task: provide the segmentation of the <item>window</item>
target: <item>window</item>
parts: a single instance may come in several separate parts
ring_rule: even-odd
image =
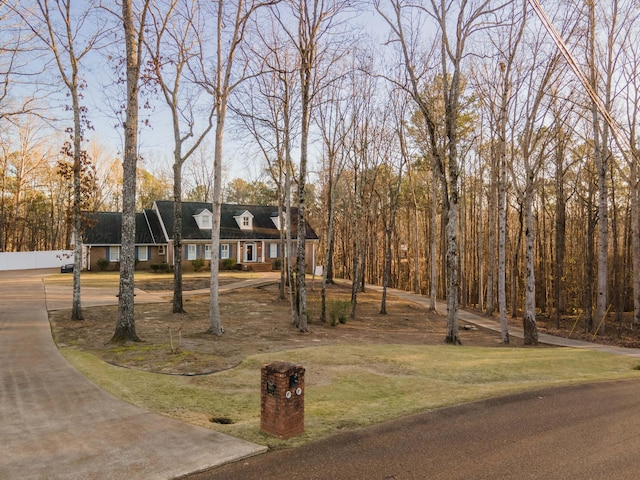
[[[253,222],[254,216],[247,209],[242,211],[236,211],[234,215],[235,220],[241,230],[251,230],[253,227]]]
[[[205,252],[204,256],[206,260],[210,260],[211,258],[211,244],[205,244]]]
[[[109,261],[112,262],[119,262],[120,260],[120,247],[118,246],[110,246],[109,249]]]
[[[221,244],[220,247],[220,259],[229,259],[230,257],[230,253],[229,244]]]
[[[148,261],[148,247],[146,246],[139,246],[138,249],[138,258],[136,258],[140,261]]]
[[[187,260],[195,260],[197,257],[197,245],[193,244],[189,244],[188,246],[187,244]]]
[[[165,245],[159,245],[158,248],[158,255],[164,255],[166,254]]]
[[[269,244],[269,258],[277,258],[278,256],[278,244],[274,243],[270,243],[272,244]]]
[[[207,230],[212,228],[212,213],[207,209],[202,209],[196,213],[193,217],[197,224],[199,229]]]

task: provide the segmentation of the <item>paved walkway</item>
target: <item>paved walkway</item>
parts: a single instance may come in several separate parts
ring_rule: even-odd
[[[640,358],[640,349],[629,348],[598,344],[579,340],[555,336],[543,333],[539,333],[539,342],[550,345],[585,349],[613,354]],[[498,319],[462,310],[459,310],[459,320],[460,324],[469,323],[498,332],[501,332]],[[393,295],[426,307],[430,305],[430,299],[423,296],[400,290],[392,289],[387,289],[388,294]],[[523,338],[524,336],[522,328],[516,328],[510,325],[509,328],[510,337]],[[446,314],[446,303],[442,301],[436,301],[436,311]],[[383,287],[367,285],[367,289],[381,292]]]
[[[261,453],[267,448],[148,412],[111,396],[83,377],[60,355],[51,338],[42,277],[50,271],[0,272],[0,440],[0,479],[101,479],[170,479]],[[115,302],[115,294],[105,291],[90,300],[84,296],[83,305],[99,304],[101,300]],[[64,293],[54,289],[46,295],[53,305],[62,301]],[[136,297],[137,302],[161,299],[145,298],[142,294]],[[70,308],[68,295],[65,308]]]
[[[86,307],[117,304],[118,287],[83,287],[81,292],[82,298],[82,308]],[[70,309],[72,296],[72,286],[46,285],[46,306],[48,311]],[[220,286],[220,293],[244,288],[257,287],[277,283],[280,277],[278,273],[262,273],[260,277],[249,278]],[[145,291],[135,288],[135,303],[163,303],[169,301],[173,298],[173,292],[168,290],[160,291]],[[199,295],[205,295],[209,293],[210,289],[183,290],[183,298]]]

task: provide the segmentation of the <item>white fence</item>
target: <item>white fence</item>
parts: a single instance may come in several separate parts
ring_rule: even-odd
[[[46,268],[56,268],[66,264],[73,263],[73,251],[69,250],[59,250],[55,251],[21,252],[0,252],[0,271],[13,270],[22,270]]]

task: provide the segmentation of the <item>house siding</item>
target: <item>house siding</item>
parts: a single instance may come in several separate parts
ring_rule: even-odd
[[[119,262],[110,262],[109,251],[111,246],[91,246],[91,248],[86,250],[85,256],[87,260],[88,270],[95,271],[99,271],[98,262],[100,259],[104,259],[109,262],[105,271],[117,271],[119,268]],[[166,255],[158,255],[158,246],[149,246],[148,248],[148,261],[138,261],[136,265],[136,270],[146,270],[150,269],[150,265],[154,263],[166,263]],[[138,249],[136,246],[136,259]]]

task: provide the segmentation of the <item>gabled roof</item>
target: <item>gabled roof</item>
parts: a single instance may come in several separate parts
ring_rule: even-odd
[[[122,212],[98,212],[89,215],[89,219],[86,223],[83,236],[84,243],[88,245],[121,245]],[[155,212],[147,208],[143,213],[136,213],[136,234],[135,243],[140,245],[167,244],[158,218]]]
[[[143,213],[147,224],[149,228],[151,236],[153,237],[154,243],[163,244],[168,242],[163,232],[161,224],[157,214],[154,210],[150,209],[145,209]]]
[[[243,205],[221,204],[221,219],[220,232],[221,240],[245,240],[250,239],[261,240],[280,239],[280,233],[273,221],[272,216],[277,214],[278,208],[274,206]],[[182,240],[206,240],[211,238],[211,229],[200,230],[194,216],[206,209],[212,212],[213,208],[211,203],[195,202],[182,202]],[[174,202],[167,200],[160,200],[153,203],[164,225],[168,236],[172,238],[173,234],[174,216],[173,212]],[[253,228],[249,230],[240,228],[234,217],[246,211],[253,215]],[[296,238],[297,232],[297,209],[292,209],[291,215],[292,233],[292,238]],[[313,241],[319,237],[307,222],[306,231],[306,238]]]

